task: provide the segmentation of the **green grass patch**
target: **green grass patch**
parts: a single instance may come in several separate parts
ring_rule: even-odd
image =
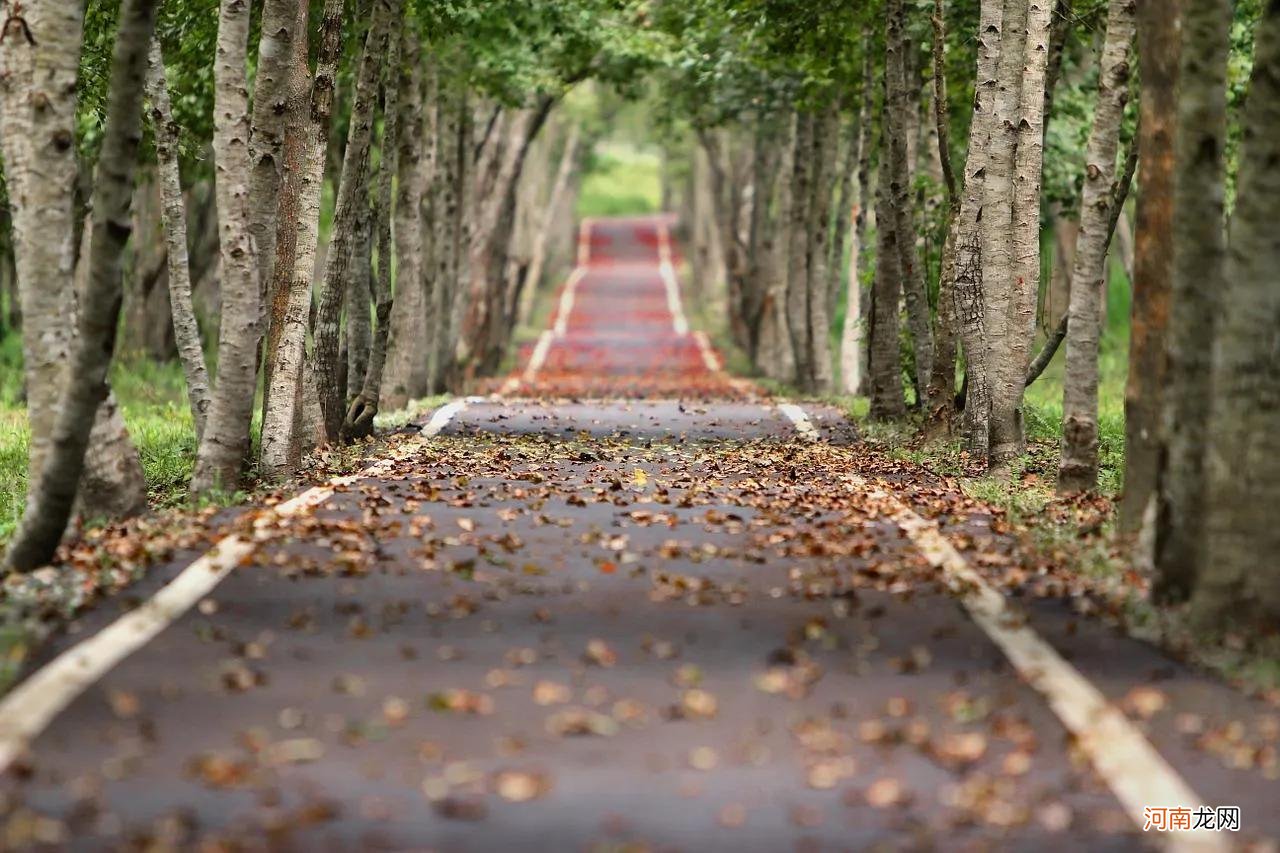
[[[661,204],[661,160],[657,153],[619,144],[600,144],[592,156],[583,179],[577,206],[578,218],[593,217],[640,215],[659,212]]]
[[[149,501],[154,509],[184,505],[196,451],[195,430],[186,397],[184,378],[177,362],[160,363],[144,359],[130,359],[116,364],[112,371],[112,383],[130,434],[138,449],[148,485]],[[0,445],[0,543],[8,539],[21,517],[27,488],[28,445],[30,437],[25,408],[21,399],[21,356],[16,334],[0,341]]]

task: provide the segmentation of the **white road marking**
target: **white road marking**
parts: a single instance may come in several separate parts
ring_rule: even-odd
[[[533,382],[544,363],[554,339],[566,336],[568,319],[572,311],[577,288],[590,263],[590,237],[593,220],[587,217],[580,225],[577,246],[577,264],[571,272],[562,289],[552,328],[541,333],[525,369],[521,374],[508,377],[498,392],[500,396],[507,396],[516,392],[522,382]]]
[[[556,338],[562,338],[566,335],[568,319],[572,311],[577,287],[586,272],[586,266],[579,266],[572,271],[562,290],[557,310],[557,314],[553,329]]]
[[[1144,808],[1153,807],[1197,809],[1203,801],[1132,723],[1102,693],[1027,624],[1025,620],[981,574],[973,570],[932,521],[922,518],[894,495],[877,489],[868,496],[884,501],[893,509],[892,518],[933,566],[941,570],[950,588],[956,593],[973,620],[1004,653],[1021,677],[1043,696],[1129,815],[1138,826],[1144,825]],[[1176,851],[1228,851],[1232,846],[1215,833],[1200,831],[1172,833],[1164,837],[1164,849]],[[818,441],[818,433],[801,406],[783,403],[778,406],[805,440]],[[850,489],[866,491],[869,483],[857,474],[846,476]]]
[[[815,441],[819,439],[820,435],[801,407],[791,403],[779,403],[776,408],[792,421],[799,435],[806,440]]]
[[[438,408],[420,432],[423,437],[433,437],[439,434],[459,412],[464,411],[470,404],[483,402],[485,398],[473,396],[454,400]]]
[[[326,485],[312,487],[294,497],[275,506],[255,520],[253,536],[235,534],[222,538],[205,554],[193,562],[143,604],[113,622],[103,630],[71,647],[16,686],[0,703],[0,772],[4,771],[25,749],[73,700],[124,659],[150,641],[202,599],[250,555],[276,522],[315,507],[329,499],[337,488],[387,473],[397,460],[386,457],[371,464],[356,474],[333,478]],[[435,437],[467,405],[484,399],[473,397],[450,402],[437,410],[419,435],[423,438]],[[401,456],[418,448],[422,439],[415,439],[396,448]]]
[[[699,348],[701,356],[705,365],[710,372],[717,373],[723,371],[723,366],[710,343],[710,340],[704,331],[699,330],[693,333]]]
[[[673,266],[668,224],[666,220],[659,220],[658,227],[659,270],[664,285],[668,307],[671,316],[675,334],[682,336],[689,333],[689,325],[683,309],[678,279]]]

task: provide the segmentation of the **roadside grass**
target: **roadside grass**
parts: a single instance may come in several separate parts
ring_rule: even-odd
[[[657,153],[621,143],[600,143],[592,155],[585,171],[577,205],[578,218],[592,217],[638,215],[658,212],[661,205],[661,162]]]
[[[149,508],[154,511],[210,506],[229,506],[246,502],[253,492],[246,491],[229,492],[193,503],[188,491],[197,448],[194,425],[186,396],[185,379],[177,361],[159,362],[141,357],[125,357],[118,360],[111,372],[112,384],[130,435],[137,447],[147,483]],[[0,546],[13,534],[23,511],[26,491],[29,432],[24,404],[21,399],[21,350],[17,334],[0,339]],[[377,416],[378,429],[397,429],[442,403],[446,397],[438,396],[412,401],[403,409]],[[255,404],[255,436],[260,412]]]

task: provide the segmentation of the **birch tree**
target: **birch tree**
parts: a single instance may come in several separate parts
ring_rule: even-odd
[[[370,434],[378,408],[389,337],[389,328],[393,301],[392,278],[393,251],[392,247],[393,189],[397,166],[399,124],[400,69],[403,39],[400,33],[389,32],[384,89],[384,118],[380,154],[376,223],[378,263],[374,286],[376,327],[365,374],[352,378],[352,383],[359,381],[359,389],[354,395],[345,417],[343,431],[345,436],[358,437]]]
[[[580,123],[568,119],[568,126],[562,145],[556,173],[533,237],[530,262],[525,272],[520,311],[521,320],[527,319],[531,313],[535,296],[544,274],[552,230],[572,173],[579,160],[582,134]]]
[[[273,294],[283,295],[278,344],[268,347],[268,357],[273,365],[263,426],[262,461],[264,472],[269,478],[290,475],[298,463],[303,442],[296,430],[302,415],[299,409],[314,391],[306,380],[305,343],[320,222],[324,167],[328,146],[338,63],[341,53],[343,0],[325,0],[313,83],[307,87],[307,74],[294,74],[297,94],[307,93],[306,119],[289,130],[297,136],[299,168],[286,170],[281,208],[295,207],[297,214],[293,222],[282,216],[273,273]],[[286,149],[294,149],[293,139],[286,139]],[[305,43],[300,32],[295,46]]]
[[[1069,318],[1063,405],[1063,434],[1058,481],[1059,491],[1090,491],[1096,486],[1098,469],[1098,359],[1101,322],[1100,313],[1105,290],[1108,232],[1111,219],[1119,133],[1129,86],[1129,53],[1135,27],[1135,0],[1109,0],[1106,32],[1101,55],[1097,100],[1086,155],[1085,179],[1070,288]]]
[[[380,406],[384,408],[400,408],[411,399],[426,395],[429,348],[425,347],[425,293],[427,281],[424,272],[424,205],[434,166],[434,132],[424,132],[424,113],[434,114],[434,63],[421,55],[419,38],[406,36],[401,83],[400,143],[397,158],[398,171],[394,229],[396,256],[395,296],[390,321],[390,337]]]
[[[946,229],[940,261],[937,307],[938,318],[933,368],[926,393],[926,410],[929,422],[935,430],[940,427],[950,434],[954,406],[957,345],[957,322],[955,306],[956,246],[961,201],[951,158],[951,138],[945,57],[945,9],[943,0],[935,0],[932,22],[934,36],[932,49],[933,113],[939,172],[946,196]]]
[[[787,322],[794,355],[795,381],[802,390],[811,391],[815,386],[813,355],[810,339],[812,332],[808,303],[809,286],[808,247],[809,210],[812,192],[810,187],[815,118],[811,112],[802,110],[796,113],[795,154],[793,160],[791,178],[792,183],[789,216],[789,244],[787,248],[787,275],[786,308]]]
[[[250,176],[248,90],[245,64],[250,18],[249,4],[241,0],[221,0],[214,72],[215,87],[213,152],[215,160],[222,301],[217,373],[207,422],[199,447],[190,490],[197,495],[235,488],[250,446],[250,430],[257,375],[257,349],[261,317],[256,252],[250,231],[249,188]]]
[[[298,15],[299,0],[263,0],[249,136],[251,167],[249,186],[250,233],[255,245],[260,285],[264,303],[274,264],[276,231],[276,213],[282,173],[286,127],[293,121],[290,78],[294,70],[293,40],[306,36],[307,17]]]
[[[906,75],[905,11],[901,0],[888,0],[885,7],[886,35],[885,70],[886,102],[886,149],[882,156],[887,156],[890,199],[887,211],[893,218],[893,227],[897,236],[895,242],[899,257],[897,267],[907,309],[908,325],[914,346],[916,399],[921,400],[932,373],[933,343],[928,299],[922,270],[916,255],[911,184],[911,165],[914,161],[909,144],[914,113],[909,103]]]
[[[1141,89],[1138,137],[1140,191],[1136,199],[1133,296],[1130,324],[1129,368],[1125,394],[1125,455],[1124,490],[1120,505],[1119,526],[1124,532],[1137,533],[1153,502],[1159,469],[1166,356],[1165,352],[1173,252],[1174,144],[1180,47],[1180,3],[1161,4],[1137,3],[1137,36]]]
[[[827,272],[831,227],[832,183],[839,142],[839,112],[837,104],[833,102],[814,120],[813,168],[812,187],[807,228],[809,243],[806,266],[807,337],[811,370],[811,389],[819,393],[831,391],[832,369],[830,345],[830,324],[828,312],[829,285]]]
[[[964,356],[966,375],[965,444],[970,455],[986,460],[989,448],[990,382],[985,300],[984,243],[982,235],[986,220],[984,213],[991,155],[991,141],[996,132],[996,82],[1001,51],[1003,0],[982,0],[979,11],[976,85],[964,173],[964,189],[956,228],[954,305]]]
[[[1263,637],[1280,623],[1280,525],[1276,525],[1275,510],[1280,503],[1280,359],[1277,352],[1277,331],[1280,327],[1280,291],[1275,278],[1280,266],[1280,242],[1275,231],[1280,205],[1280,97],[1280,4],[1264,3],[1257,26],[1253,71],[1244,112],[1236,201],[1231,220],[1220,319],[1214,333],[1211,400],[1205,474],[1208,496],[1204,504],[1207,553],[1200,566],[1191,609],[1197,623],[1215,629]]]
[[[158,39],[154,39],[149,52],[146,91],[155,143],[169,279],[170,306],[178,353],[183,369],[189,403],[198,442],[203,434],[210,404],[209,378],[192,298],[186,209],[181,187],[178,154],[179,127],[173,117],[163,57]]]
[[[876,228],[876,262],[871,303],[869,372],[870,376],[870,417],[875,420],[890,420],[903,417],[906,413],[899,350],[899,302],[901,298],[901,255],[897,243],[903,236],[897,232],[895,218],[891,209],[892,199],[889,158],[885,153],[886,142],[884,138],[886,131],[882,130],[882,140],[877,189]]]
[[[77,234],[81,230],[73,212],[78,169],[75,140],[76,85],[82,39],[83,9],[76,5],[41,4],[30,8],[24,17],[9,16],[0,50],[0,149],[4,154],[6,186],[12,220],[14,270],[22,318],[24,382],[31,438],[28,454],[28,481],[37,482],[49,448],[76,335],[76,283],[87,271],[87,251],[77,269]],[[96,413],[92,443],[79,493],[80,513],[88,517],[126,517],[144,508],[146,495],[142,468],[111,390]]]
[[[1214,324],[1224,283],[1225,148],[1227,124],[1227,70],[1232,12],[1230,0],[1185,0],[1182,6],[1182,47],[1175,146],[1173,273],[1170,310],[1165,423],[1165,451],[1155,535],[1156,596],[1177,601],[1191,594],[1204,546],[1205,479],[1202,466],[1210,403],[1211,359]]]
[[[861,279],[865,258],[866,205],[869,193],[869,183],[874,101],[872,82],[871,39],[865,38],[863,47],[864,55],[862,66],[863,85],[859,106],[856,146],[856,177],[853,183],[854,191],[852,202],[854,209],[847,280],[845,313],[842,326],[840,350],[842,389],[846,394],[859,394],[864,383],[863,370],[863,329]]]
[[[991,464],[997,471],[1002,470],[1025,451],[1025,427],[1022,415],[1023,396],[1034,334],[1041,265],[1040,236],[1042,180],[1043,176],[1044,98],[1052,8],[1055,0],[1031,0],[1027,8],[1019,106],[1014,122],[1017,134],[1012,209],[1012,277],[1009,281],[1009,310],[1004,357],[993,385],[992,443]]]
[[[48,451],[43,458],[39,477],[31,482],[23,522],[5,554],[6,568],[26,572],[51,560],[70,518],[85,462],[85,454],[96,414],[108,393],[107,375],[113,358],[122,297],[122,252],[131,232],[130,207],[141,132],[141,102],[147,55],[154,24],[154,0],[123,0],[112,59],[111,78],[101,149],[96,171],[92,204],[93,218],[87,281],[79,308],[79,330],[69,371],[61,391]]]
[[[321,280],[315,324],[315,365],[326,434],[331,442],[339,440],[346,406],[339,374],[338,358],[342,305],[352,263],[356,232],[362,207],[368,209],[367,188],[370,149],[378,79],[386,36],[397,0],[375,0],[356,71],[350,121],[337,193],[332,235]]]

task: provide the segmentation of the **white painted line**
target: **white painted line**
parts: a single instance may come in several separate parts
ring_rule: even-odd
[[[524,381],[532,381],[545,362],[553,337],[551,331],[543,331],[531,355],[530,360],[524,372]]]
[[[562,290],[553,330],[556,337],[563,338],[567,331],[567,323],[572,310],[577,287],[586,273],[586,266],[579,266],[572,271]]]
[[[452,401],[436,410],[429,421],[420,431],[420,435],[424,437],[433,437],[439,434],[459,412],[464,410],[472,403],[483,402],[484,398],[480,397],[469,397]]]
[[[717,373],[723,371],[723,366],[711,345],[707,334],[700,330],[693,333],[701,354],[704,364],[710,372]]]
[[[255,542],[236,535],[221,539],[211,551],[194,562],[144,604],[117,620],[97,634],[66,651],[21,683],[0,702],[0,770],[5,770],[66,706],[110,669],[153,638],[207,594],[255,548]]]
[[[659,271],[664,285],[669,312],[672,317],[673,329],[676,334],[682,336],[689,333],[689,325],[682,305],[679,284],[672,262],[668,223],[662,219],[658,224]]]
[[[355,474],[333,478],[325,485],[312,487],[263,513],[254,523],[253,536],[235,534],[222,538],[205,554],[194,561],[142,605],[124,615],[93,636],[74,645],[16,686],[0,703],[0,772],[4,771],[68,704],[124,659],[141,648],[213,590],[228,575],[248,557],[279,520],[307,511],[329,499],[338,487],[387,473],[397,459],[384,457]],[[438,409],[420,435],[427,438],[438,434],[458,412],[483,398],[474,397],[451,402]],[[417,440],[396,449],[402,454],[416,449]]]
[[[808,441],[815,441],[819,439],[820,435],[802,408],[795,404],[783,402],[777,405],[778,410],[793,422],[797,432],[802,438]]]
[[[940,569],[974,621],[1005,654],[1021,676],[1046,699],[1054,713],[1076,739],[1076,746],[1081,749],[1139,828],[1144,825],[1144,810],[1149,807],[1198,809],[1204,802],[1128,719],[1100,691],[1027,625],[1023,616],[1011,608],[1006,598],[981,575],[973,570],[933,523],[923,518],[889,494],[890,505],[898,505],[893,519],[932,565]],[[1230,850],[1219,836],[1204,831],[1175,833],[1165,837],[1165,850]],[[850,479],[851,488],[865,489],[866,482],[855,476]]]
[[[892,508],[891,517],[932,565],[941,570],[948,584],[978,626],[1003,651],[1021,677],[1042,696],[1120,802],[1131,819],[1141,828],[1146,807],[1197,809],[1203,801],[1119,709],[1107,701],[1100,691],[1027,625],[1025,618],[1011,607],[1005,597],[979,573],[973,570],[932,521],[922,518],[891,493],[879,490],[867,493]],[[1175,851],[1228,851],[1232,846],[1216,833],[1201,831],[1171,834],[1163,837],[1163,849]],[[819,437],[804,410],[793,404],[779,404],[778,409],[794,422],[797,432],[808,441]],[[868,492],[868,482],[856,473],[845,476],[850,490]]]

